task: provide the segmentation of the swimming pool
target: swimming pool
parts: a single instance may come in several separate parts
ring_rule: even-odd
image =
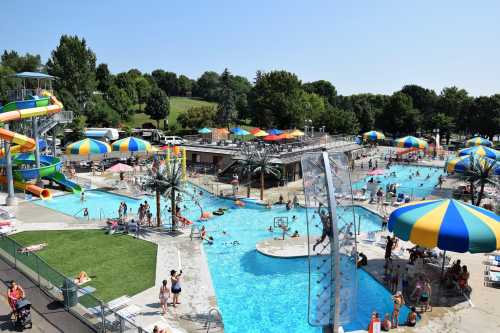
[[[320,332],[320,328],[312,327],[307,323],[308,265],[307,259],[277,259],[264,256],[255,250],[255,244],[260,240],[276,236],[267,231],[267,227],[273,224],[273,217],[278,216],[288,217],[291,230],[298,230],[301,235],[306,235],[306,209],[299,208],[288,211],[282,206],[268,210],[257,204],[249,203],[243,208],[235,208],[231,201],[210,196],[206,192],[201,196],[200,203],[205,211],[213,211],[220,207],[230,207],[229,211],[222,216],[214,217],[205,223],[208,233],[216,239],[214,245],[204,245],[219,307],[223,316],[225,331],[229,333],[260,332]],[[148,200],[154,210],[153,198],[145,197],[142,201],[101,191],[87,191],[85,203],[81,203],[78,196],[68,195],[57,197],[49,201],[39,201],[35,203],[72,215],[84,206],[88,208],[92,217],[100,211],[111,216],[116,216],[119,203],[123,200],[135,212],[144,199]],[[360,270],[357,277],[359,286],[357,319],[345,327],[349,330],[366,329],[372,311],[376,310],[380,313],[391,312],[392,304],[389,292],[366,272]],[[379,216],[359,206],[355,206],[356,220],[361,217],[361,228],[362,232],[380,230],[381,220]],[[187,201],[183,213],[188,219],[196,220],[201,213],[192,201]],[[339,209],[337,214],[343,214],[346,222],[352,221],[352,212]],[[402,321],[406,316],[406,308],[401,315]],[[231,245],[234,240],[239,242],[238,246]],[[297,217],[296,222],[291,221],[293,215]]]
[[[353,184],[353,189],[357,189],[366,188],[367,183],[372,177],[375,181],[379,181],[379,187],[382,187],[383,191],[386,192],[386,187],[390,184],[399,184],[397,191],[399,193],[403,193],[419,199],[430,195],[433,191],[438,183],[438,179],[440,175],[444,175],[444,170],[441,168],[407,165],[392,165],[390,168],[385,170],[385,174],[378,176],[367,176],[364,179]]]

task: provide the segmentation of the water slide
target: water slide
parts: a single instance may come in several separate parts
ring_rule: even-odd
[[[0,123],[7,123],[13,121],[42,116],[46,116],[60,112],[64,106],[60,103],[54,95],[49,97],[43,97],[22,101],[11,102],[0,108]],[[0,138],[12,143],[11,153],[17,153],[30,152],[34,150],[36,146],[35,140],[24,135],[10,131],[4,128],[0,128]],[[14,182],[14,186],[21,190],[30,192],[38,196],[42,199],[47,199],[51,197],[50,191],[25,182],[24,174],[33,175],[36,169],[27,169],[28,172],[24,173],[24,170],[17,170],[13,175],[17,178]],[[50,168],[54,172],[56,167],[48,166],[43,166],[38,171],[39,174],[49,176]],[[6,183],[6,177],[0,175],[0,183]],[[5,152],[2,148],[0,151],[0,157],[4,156]],[[38,177],[28,178],[33,179]]]

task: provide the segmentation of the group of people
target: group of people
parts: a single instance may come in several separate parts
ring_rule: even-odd
[[[182,268],[178,273],[175,269],[170,271],[170,288],[168,285],[168,279],[163,280],[159,292],[159,300],[161,309],[163,315],[167,314],[168,302],[171,296],[172,298],[171,306],[175,307],[180,304],[179,300],[179,296],[181,292],[182,288],[181,289],[181,284]]]
[[[398,321],[400,308],[404,305],[404,301],[403,297],[401,293],[400,293],[393,296],[394,306],[395,310],[393,312],[392,316],[388,313],[386,313],[383,320],[380,320],[379,315],[376,311],[372,313],[370,322],[368,328],[368,333],[376,333],[382,331],[387,332],[394,328],[397,328],[399,325]],[[405,325],[411,327],[415,327],[417,322],[418,314],[415,307],[411,307],[411,310],[406,319]]]
[[[152,213],[151,213],[149,204],[145,199],[144,203],[139,204],[138,213],[139,224],[144,224],[142,223],[147,222],[147,225],[150,226],[152,225]]]
[[[445,273],[445,281],[446,281],[445,285],[449,288],[457,287],[459,290],[464,291],[468,286],[468,282],[470,274],[466,265],[461,266],[461,262],[458,258],[452,265]]]

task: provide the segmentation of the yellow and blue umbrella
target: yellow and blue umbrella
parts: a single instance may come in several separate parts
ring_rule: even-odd
[[[363,139],[366,141],[372,141],[381,140],[385,139],[385,135],[383,133],[376,131],[373,130],[368,132],[363,133]]]
[[[115,141],[112,145],[112,150],[122,152],[148,152],[152,150],[152,146],[148,141],[133,137],[128,137],[123,139]]]
[[[500,249],[500,216],[488,210],[459,201],[451,199],[440,199],[415,202],[404,205],[392,212],[389,218],[388,226],[390,231],[403,240],[408,240],[418,245],[429,248],[437,247],[442,250],[458,252],[485,253]]]
[[[99,154],[103,154],[111,152],[111,148],[109,144],[95,139],[86,138],[82,140],[75,142],[67,146],[66,150],[66,154],[73,155],[86,155]]]
[[[426,141],[421,139],[419,139],[413,136],[405,136],[407,137],[400,138],[395,140],[395,146],[401,148],[418,148],[423,149],[427,147],[428,145]]]
[[[488,147],[482,146],[473,146],[475,147],[466,148],[459,151],[459,156],[464,156],[473,154],[478,155],[482,157],[486,157],[497,160],[500,160],[500,152],[494,149]]]
[[[445,166],[445,170],[449,173],[455,172],[459,173],[463,173],[471,169],[471,155],[465,155],[459,157],[453,158],[447,161]],[[492,159],[486,157],[482,157],[478,155],[474,155],[473,159],[474,161],[483,165],[491,165],[496,163],[496,161]],[[494,171],[495,175],[500,175],[500,163],[498,166],[494,166]]]
[[[481,146],[479,145],[490,147],[492,146],[492,142],[490,140],[480,137],[475,137],[466,141],[465,144],[466,147]]]

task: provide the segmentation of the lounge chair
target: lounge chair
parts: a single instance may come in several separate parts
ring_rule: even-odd
[[[500,287],[500,272],[497,272],[489,271],[487,275],[485,276],[484,285],[487,286]]]
[[[486,262],[488,265],[495,266],[500,266],[500,256],[493,255],[489,255],[487,258]]]

